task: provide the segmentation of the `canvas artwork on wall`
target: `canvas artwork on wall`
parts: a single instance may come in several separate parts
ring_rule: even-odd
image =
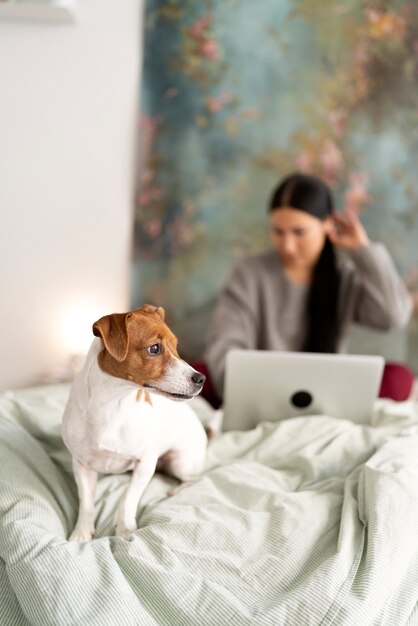
[[[133,306],[148,301],[165,306],[186,358],[199,357],[216,297],[235,260],[269,246],[266,209],[271,190],[281,177],[294,170],[318,174],[331,185],[339,211],[348,206],[359,212],[371,238],[387,245],[418,306],[418,178],[415,171],[418,157],[418,4],[413,0],[348,2],[329,0],[269,0],[258,4],[249,0],[150,0],[146,5],[142,79],[140,149],[136,203],[134,261],[132,276]],[[384,348],[390,358],[406,358],[418,373],[418,318],[416,312],[407,334],[398,335]],[[372,349],[381,341],[370,339]]]

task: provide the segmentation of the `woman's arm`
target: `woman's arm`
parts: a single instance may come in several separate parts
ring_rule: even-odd
[[[358,295],[354,312],[354,321],[377,330],[388,331],[404,327],[409,321],[412,311],[412,302],[405,285],[398,273],[392,260],[385,246],[379,243],[371,243],[350,253],[357,271]]]
[[[232,348],[253,349],[257,348],[257,326],[255,282],[247,270],[247,264],[244,262],[233,271],[222,292],[216,307],[207,339],[204,359],[208,367],[213,385],[219,397],[222,398],[223,392],[226,352]]]
[[[387,331],[405,326],[409,320],[412,310],[412,301],[402,280],[398,273],[390,256],[383,244],[370,242],[366,232],[357,215],[352,211],[347,211],[343,214],[336,214],[332,217],[333,223],[328,236],[335,246],[348,252],[351,257],[356,269],[356,282],[358,286],[358,296],[356,300],[354,312],[354,321],[378,330]]]

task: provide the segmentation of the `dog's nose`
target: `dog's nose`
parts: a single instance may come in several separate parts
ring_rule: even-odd
[[[196,371],[191,377],[193,382],[198,386],[202,386],[206,378],[205,375],[201,374],[201,373]]]

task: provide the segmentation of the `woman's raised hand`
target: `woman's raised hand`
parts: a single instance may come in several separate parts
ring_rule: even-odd
[[[352,251],[369,244],[369,239],[366,231],[360,221],[357,215],[354,211],[348,209],[343,213],[331,215],[331,227],[328,233],[328,237],[335,246],[344,250]]]

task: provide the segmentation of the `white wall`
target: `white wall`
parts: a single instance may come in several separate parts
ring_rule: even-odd
[[[38,379],[41,374],[66,361],[69,351],[78,349],[69,345],[68,325],[79,308],[87,310],[81,322],[90,342],[91,323],[101,315],[114,311],[125,311],[129,301],[129,271],[140,60],[141,0],[78,0],[78,20],[73,26],[0,21],[0,389],[28,384]]]

